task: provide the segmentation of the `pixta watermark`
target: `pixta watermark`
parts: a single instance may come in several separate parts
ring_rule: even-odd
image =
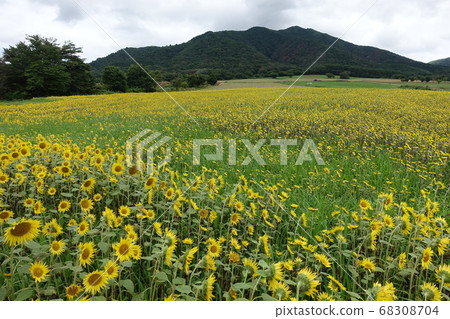
[[[296,139],[259,139],[256,143],[252,143],[249,139],[243,139],[239,140],[233,139],[226,140],[220,139],[192,139],[192,165],[201,165],[208,161],[227,161],[227,164],[231,166],[237,165],[246,166],[253,162],[259,165],[268,165],[261,154],[261,148],[264,146],[269,146],[279,151],[279,165],[286,165],[290,164],[288,156],[289,150],[297,154],[294,164],[301,165],[305,162],[311,162],[315,161],[318,165],[326,165],[316,145],[312,139],[307,139],[301,142]],[[160,133],[147,129],[140,132],[131,138],[126,143],[126,160],[128,167],[135,166],[138,171],[142,171],[145,161],[148,175],[154,174],[152,170],[160,168],[171,160],[171,148],[167,144],[172,138],[168,136],[164,136]],[[155,151],[161,148],[166,151],[162,159],[155,163]],[[238,155],[243,155],[247,155],[242,161],[238,161]],[[214,151],[210,152],[212,146]],[[227,144],[227,149],[223,146]],[[241,150],[239,154],[237,149]]]

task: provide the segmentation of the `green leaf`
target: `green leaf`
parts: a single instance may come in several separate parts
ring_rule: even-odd
[[[162,282],[167,282],[165,281],[169,282],[167,274],[163,272],[158,272],[154,275],[157,280],[157,281]]]
[[[107,252],[109,248],[109,244],[108,244],[104,242],[99,242],[98,245],[99,249],[104,253],[106,253]]]
[[[131,267],[132,265],[132,261],[126,261],[119,264],[123,267]]]
[[[124,287],[130,294],[134,293],[134,285],[132,281],[128,279],[124,280],[122,280],[120,281],[120,285]]]
[[[106,301],[106,298],[103,296],[92,296],[91,299],[93,301]]]
[[[264,292],[261,296],[264,302],[265,301],[278,301],[278,300],[269,295],[265,293]]]
[[[176,286],[175,289],[181,293],[186,294],[192,293],[191,292],[191,287],[186,285],[179,285],[181,286]]]
[[[65,197],[69,198],[73,196],[73,194],[71,193],[61,193],[62,196]]]
[[[6,296],[8,292],[7,288],[3,287],[1,287],[0,290],[0,301],[4,301]]]
[[[133,296],[131,300],[134,301],[142,301],[144,297],[144,293],[142,292],[138,294],[137,294],[134,296]]]
[[[352,299],[356,300],[360,300],[360,301],[364,299],[359,295],[356,293],[349,291],[347,291],[347,295],[348,293],[352,298]]]
[[[252,285],[247,283],[236,283],[232,285],[233,290],[243,290],[248,289],[252,287]]]
[[[15,301],[23,301],[31,299],[34,295],[34,291],[32,289],[28,288],[25,289],[19,292],[15,299]]]
[[[176,285],[185,285],[186,282],[184,278],[177,277],[179,278],[175,278],[173,281],[173,284]]]

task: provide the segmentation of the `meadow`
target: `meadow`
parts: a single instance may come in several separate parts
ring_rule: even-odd
[[[164,93],[141,94],[135,93],[88,96],[56,97],[15,104],[0,104],[0,281],[0,300],[327,300],[450,300],[449,209],[450,92],[389,89],[292,88],[256,122],[257,118],[285,91],[284,87],[207,91],[172,92],[172,96],[188,112],[190,117]],[[150,175],[128,166],[125,151],[126,140],[145,128],[170,137],[171,161]],[[267,165],[258,165],[254,160],[243,166],[249,153],[242,142],[243,138],[252,141],[278,139],[314,140],[326,164],[318,165],[314,160],[294,165],[300,147],[290,147],[287,153],[288,165],[280,165],[280,149],[266,143],[259,150]],[[225,155],[230,153],[229,140],[237,141],[237,165],[229,165],[227,159],[212,161],[202,158],[200,165],[194,165],[192,159],[192,139],[223,139]],[[164,152],[162,148],[156,158],[162,159]]]

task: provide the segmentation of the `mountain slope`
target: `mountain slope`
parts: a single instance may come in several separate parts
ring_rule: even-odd
[[[445,66],[450,67],[450,56],[449,58],[441,59],[429,62],[430,64],[435,65]]]
[[[283,30],[276,31],[261,27],[255,27],[245,31],[231,31],[209,32],[196,37],[185,43],[171,46],[159,47],[127,48],[128,52],[140,63],[154,70],[158,69],[164,72],[180,72],[212,69],[222,77],[246,77],[254,75],[265,75],[275,72],[279,74],[303,72],[311,63],[335,41],[336,37],[310,29],[306,29],[296,26]],[[407,74],[425,74],[450,73],[450,68],[444,66],[428,64],[415,61],[385,50],[372,47],[355,45],[340,39],[317,63],[310,72],[322,73],[329,72],[337,74],[343,71],[350,71],[353,76],[368,76],[372,77],[391,76],[396,73]],[[132,62],[122,50],[91,62],[92,68],[97,75],[106,65],[115,65],[126,69]]]

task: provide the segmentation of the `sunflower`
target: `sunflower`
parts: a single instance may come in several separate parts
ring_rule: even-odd
[[[272,296],[280,301],[283,300],[288,300],[292,292],[287,284],[283,282],[276,281],[271,287],[272,292]]]
[[[200,218],[201,219],[207,219],[208,217],[209,212],[208,211],[208,210],[203,208],[198,211]]]
[[[93,196],[93,200],[96,202],[98,202],[102,199],[102,195],[98,193]]]
[[[130,215],[131,213],[131,211],[129,207],[127,206],[120,206],[119,210],[119,214],[124,217],[126,217]]]
[[[372,206],[371,206],[370,202],[364,199],[361,199],[359,205],[359,206],[361,209],[361,210],[365,211],[369,210],[373,210]]]
[[[208,238],[209,243],[208,248],[208,255],[212,257],[213,258],[219,257],[221,252],[221,245],[214,239],[210,238],[209,240]]]
[[[230,220],[232,224],[233,225],[237,225],[239,222],[241,218],[241,215],[238,213],[233,213],[231,216]]]
[[[140,260],[142,256],[142,249],[140,245],[136,244],[134,244],[131,249],[132,253],[132,258],[135,260]]]
[[[238,253],[231,251],[230,251],[228,256],[229,262],[234,263],[238,263],[240,260],[240,255]]]
[[[366,270],[370,272],[374,271],[376,268],[375,264],[368,258],[366,258],[360,261],[360,266]]]
[[[116,261],[108,261],[104,268],[105,275],[109,276],[108,277],[108,279],[110,278],[114,278],[118,277],[120,267]]]
[[[92,242],[88,242],[84,243],[80,243],[79,245],[80,253],[79,259],[82,266],[90,265],[92,263],[92,259],[95,253],[96,253],[96,249],[94,243]]]
[[[5,242],[10,245],[14,245],[21,244],[25,242],[33,240],[40,232],[39,228],[41,227],[41,222],[37,220],[30,219],[26,219],[22,218],[20,222],[15,222],[12,226],[5,230],[4,239]]]
[[[93,209],[93,201],[91,199],[87,198],[83,198],[79,203],[80,206],[82,211],[88,213]]]
[[[81,186],[81,190],[88,192],[86,193],[91,193],[96,183],[96,182],[95,178],[89,178],[83,182]]]
[[[173,188],[169,188],[169,190],[168,188],[165,194],[165,197],[170,200],[172,199],[175,193],[174,189]]]
[[[81,235],[85,235],[89,230],[89,223],[85,220],[83,220],[78,226],[77,232]]]
[[[208,301],[211,301],[214,297],[213,292],[214,288],[214,284],[216,280],[216,277],[213,275],[215,274],[210,274],[210,275],[204,282],[203,287],[205,299]]]
[[[56,193],[56,189],[52,187],[53,188],[49,188],[47,193],[51,196],[55,195]]]
[[[156,188],[157,181],[158,181],[157,177],[152,176],[148,178],[145,183],[144,186],[147,189],[152,189]]]
[[[437,281],[439,282],[443,282],[444,285],[448,287],[450,287],[450,265],[441,265],[440,267],[435,270],[436,274]]]
[[[59,170],[60,174],[66,177],[70,176],[72,172],[72,169],[70,167],[66,166],[61,166]]]
[[[346,289],[344,285],[343,287],[343,284],[332,276],[330,275],[327,276],[330,281],[329,280],[328,288],[333,291],[339,291],[339,289],[345,291]]]
[[[284,277],[283,268],[283,263],[281,262],[276,262],[278,263],[271,264],[268,269],[268,273],[267,278],[269,281],[282,281]]]
[[[8,210],[4,210],[0,212],[0,224],[4,223],[5,222],[15,214],[12,211]]]
[[[86,292],[93,295],[99,292],[106,287],[106,285],[108,280],[107,276],[103,272],[96,270],[86,275],[86,276],[83,282],[85,289]]]
[[[336,301],[333,297],[333,296],[325,292],[324,292],[317,294],[317,301]]]
[[[383,218],[385,226],[389,228],[393,228],[394,226],[394,220],[388,215],[384,215]]]
[[[115,254],[119,260],[120,262],[125,261],[129,261],[132,256],[132,248],[134,245],[132,241],[128,239],[121,238],[119,242],[120,243],[113,243],[112,248],[116,251]]]
[[[388,194],[384,201],[384,208],[385,210],[389,210],[391,208],[394,201],[393,200],[393,193]]]
[[[34,206],[35,200],[32,198],[27,198],[24,202],[24,206],[28,208],[30,208]]]
[[[73,284],[68,287],[66,287],[66,297],[70,300],[72,300],[79,295],[82,290],[83,289],[79,286],[75,284]]]
[[[70,226],[76,226],[77,224],[76,220],[72,219],[70,219],[67,225]]]
[[[248,271],[254,277],[255,277],[259,275],[255,272],[259,269],[259,267],[255,260],[246,258],[244,258],[243,263],[244,267],[244,271]]]
[[[398,258],[398,266],[400,270],[404,268],[406,261],[406,252],[405,254],[404,252],[400,254]]]
[[[327,268],[330,268],[331,266],[331,264],[328,258],[325,254],[314,253],[314,256],[318,262],[319,261],[322,264]]]
[[[262,241],[264,250],[266,255],[269,257],[271,256],[271,254],[268,243],[269,238],[267,234],[263,234],[265,235],[259,237],[260,240]]]
[[[244,206],[242,202],[236,200],[234,204],[235,209],[239,211],[243,211],[244,210]]]
[[[428,269],[431,263],[433,252],[434,251],[430,248],[432,247],[428,247],[423,250],[422,261],[421,259],[422,266],[424,269]]]
[[[65,245],[66,245],[62,240],[58,241],[54,240],[51,244],[50,247],[50,251],[52,254],[53,255],[59,255],[65,251]]]
[[[393,284],[388,282],[383,286],[377,282],[375,284],[374,282],[374,287],[376,295],[376,301],[393,301],[397,299],[397,297],[395,294],[395,290],[396,290]]]
[[[165,253],[165,261],[166,265],[170,266],[172,262],[172,257],[174,252],[176,248],[177,243],[177,239],[175,233],[167,228],[166,227],[165,233],[166,231],[166,235],[165,237],[167,245],[168,246]]]
[[[35,280],[37,282],[39,282],[46,279],[45,277],[47,277],[50,270],[46,265],[46,264],[41,261],[35,261],[31,266],[29,269],[30,272],[32,276]]]
[[[193,247],[187,252],[184,265],[184,268],[186,275],[189,275],[189,267],[192,262],[193,258],[194,260],[194,255],[197,253],[198,249],[198,247]]]
[[[65,212],[69,210],[71,206],[71,203],[70,202],[66,200],[62,200],[58,205],[58,212]]]
[[[61,230],[63,229],[62,226],[59,225],[55,217],[52,220],[44,225],[42,231],[46,236],[51,236],[56,237],[64,232]]]
[[[410,220],[410,215],[408,214],[404,214],[401,218],[401,233],[405,235],[408,235],[410,232],[412,228]]]
[[[438,251],[438,255],[441,256],[446,252],[448,244],[450,243],[450,238],[448,237],[444,237],[439,241],[437,249]]]
[[[311,297],[317,292],[317,291],[316,287],[320,285],[320,281],[316,280],[317,274],[313,272],[307,267],[299,271],[297,277],[297,286],[300,292],[306,293],[304,294]]]
[[[44,206],[43,208],[42,202],[39,200],[35,202],[33,206],[34,212],[37,215],[44,213],[46,209],[45,208]]]
[[[122,163],[115,163],[112,165],[111,172],[116,175],[120,175],[124,173],[125,168]]]
[[[440,301],[441,299],[441,294],[439,290],[436,286],[436,285],[431,283],[425,282],[424,284],[420,286],[421,290],[422,290],[422,294],[424,297],[425,301]]]

